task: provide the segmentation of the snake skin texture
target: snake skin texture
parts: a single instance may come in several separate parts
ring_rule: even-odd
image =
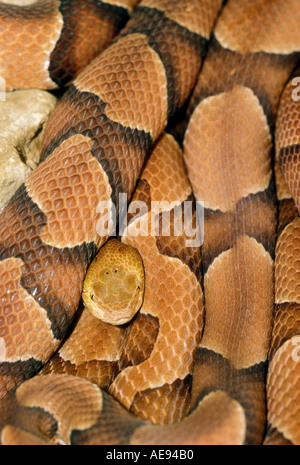
[[[299,0],[181,0],[122,0],[77,2],[70,12],[70,1],[43,1],[23,11],[24,27],[30,36],[42,35],[47,11],[50,43],[43,47],[43,67],[33,73],[45,89],[70,84],[50,117],[43,140],[40,165],[24,182],[0,216],[0,444],[145,445],[283,445],[300,444],[299,380],[300,376],[299,249],[299,100],[292,98],[300,61]],[[114,244],[133,246],[142,258],[145,276],[145,292],[140,310],[127,325],[115,326],[97,319],[82,303],[83,283],[93,258],[109,244],[114,231],[113,210],[99,208],[100,201],[121,211],[123,194],[127,196],[128,208],[125,227]],[[20,35],[17,8],[0,5],[10,21],[5,21],[4,44]],[[103,23],[103,35],[98,50],[93,34],[82,36],[88,24],[80,21],[89,21],[98,29]],[[191,244],[199,232],[198,205],[204,205],[204,235],[196,246]],[[191,206],[188,231],[178,234],[178,223],[185,224],[187,204]],[[77,64],[77,57],[83,55],[86,61]],[[161,207],[149,216],[157,202]],[[165,234],[165,217],[170,230]],[[9,88],[21,85],[12,81]]]
[[[156,202],[166,203],[154,217],[149,213],[133,215],[122,237],[123,242],[136,248],[142,256],[145,272],[146,287],[143,305],[138,316],[126,331],[124,344],[119,364],[120,372],[110,387],[109,392],[130,411],[144,419],[156,424],[164,424],[180,421],[186,416],[189,408],[190,392],[195,352],[202,334],[204,313],[203,304],[203,294],[200,282],[201,278],[201,266],[200,247],[189,247],[185,245],[187,238],[184,233],[177,237],[175,231],[175,208],[172,203],[176,204],[184,216],[184,201],[191,201],[192,191],[186,175],[180,148],[170,135],[164,135],[155,148],[147,164],[131,202],[143,201],[147,205]],[[167,211],[170,216],[170,234],[166,235],[163,231],[162,218]],[[149,233],[157,220],[159,228],[156,237]],[[168,182],[164,174],[167,170],[171,182]],[[137,227],[141,234],[134,234]]]
[[[264,436],[266,407],[265,384],[267,357],[271,334],[274,296],[273,265],[276,230],[276,210],[274,184],[272,173],[272,131],[281,94],[288,79],[300,56],[294,53],[296,48],[295,39],[284,32],[290,27],[287,20],[297,9],[296,2],[288,2],[290,8],[281,23],[280,32],[272,34],[279,12],[272,2],[257,1],[257,11],[252,10],[249,2],[232,0],[227,4],[215,28],[211,45],[190,104],[190,118],[184,138],[184,154],[189,176],[196,199],[205,202],[205,238],[202,249],[205,303],[205,330],[197,353],[192,396],[195,404],[215,390],[222,390],[241,405],[246,421],[245,436],[243,440],[246,444],[261,444]],[[264,34],[259,35],[262,20],[265,25]],[[283,12],[287,4],[281,1]],[[284,40],[276,45],[284,34]]]
[[[6,90],[33,88],[53,89],[66,85],[103,50],[107,47],[120,30],[128,22],[130,12],[138,0],[101,1],[97,0],[40,0],[31,5],[21,6],[0,3],[0,39],[1,43],[0,60],[1,77],[6,81]]]
[[[267,383],[268,411],[268,429],[264,444],[270,445],[287,445],[300,443],[299,383],[300,379],[299,359],[300,335],[300,302],[298,278],[300,270],[299,265],[299,242],[300,223],[298,210],[296,185],[297,167],[297,144],[299,144],[299,126],[300,110],[299,103],[292,98],[294,86],[294,76],[289,82],[283,92],[277,117],[276,134],[276,161],[282,168],[283,173],[276,178],[279,203],[278,237],[275,256],[275,311],[272,337],[269,354],[269,367]],[[295,155],[293,173],[291,171],[291,160]],[[298,76],[300,71],[298,68],[293,75]],[[288,181],[288,186],[283,178]],[[289,193],[289,189],[293,196]]]
[[[287,184],[285,190],[287,198],[291,194],[299,211],[300,207],[299,174],[298,165],[299,167],[299,149],[300,145],[299,122],[299,102],[297,95],[293,99],[293,93],[296,87],[294,81],[295,77],[299,76],[300,70],[299,68],[292,74],[294,74],[287,85],[283,93],[278,113],[278,123],[276,137],[277,135],[277,151],[276,162],[281,169],[284,178],[283,185]],[[280,197],[284,197],[282,193]]]
[[[213,26],[212,18],[216,18],[221,1],[205,2],[206,8],[199,12],[197,32],[192,29],[195,19],[193,9],[188,9],[178,23],[168,17],[167,3],[163,2],[162,10],[142,4],[136,10],[123,33],[73,81],[55,109],[45,131],[40,165],[17,192],[1,215],[0,222],[0,264],[1,282],[0,291],[1,307],[0,336],[3,349],[0,366],[0,392],[2,396],[39,370],[57,349],[68,332],[79,305],[83,281],[87,268],[96,252],[109,236],[110,230],[105,237],[97,235],[96,226],[103,216],[97,210],[98,202],[111,200],[118,207],[118,193],[126,193],[130,199],[145,159],[152,146],[177,108],[188,96],[196,80],[200,67],[208,29]],[[185,61],[180,60],[183,48]],[[188,29],[190,20],[192,30]],[[195,1],[188,5],[199,4]]]

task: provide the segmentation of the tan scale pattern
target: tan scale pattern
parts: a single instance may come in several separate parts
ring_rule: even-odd
[[[300,271],[299,264],[300,244],[299,240],[300,224],[299,214],[295,205],[299,208],[297,189],[297,154],[293,155],[293,146],[299,143],[299,104],[293,100],[293,86],[291,80],[287,85],[282,95],[277,119],[276,134],[277,172],[280,164],[283,171],[283,175],[276,176],[277,191],[279,195],[278,237],[275,256],[275,298],[276,304],[271,344],[269,352],[269,367],[267,384],[268,429],[264,444],[270,445],[289,444],[300,444],[299,428],[300,424],[299,397],[299,389],[300,371],[299,367],[300,329],[300,292],[299,281]],[[295,203],[289,193],[289,188],[295,198]],[[285,191],[286,195],[281,194]]]
[[[200,402],[196,410],[192,413],[182,422],[167,427],[146,425],[136,429],[131,439],[131,444],[136,445],[161,445],[165,444],[172,445],[242,445],[245,437],[246,424],[244,411],[240,404],[228,396],[225,392],[218,391],[209,394]]]
[[[280,162],[281,170],[283,171],[286,182],[299,211],[300,211],[300,179],[299,175],[300,157],[300,143],[295,146],[291,146],[286,148],[283,148],[280,157]]]
[[[42,231],[41,238],[44,243],[58,248],[73,247],[84,243],[103,241],[103,238],[97,236],[96,226],[101,214],[96,212],[99,201],[109,201],[111,194],[111,190],[106,173],[91,152],[93,141],[88,137],[80,135],[75,135],[66,140],[53,152],[51,157],[45,160],[26,181],[26,188],[32,199],[47,216],[47,224]]]
[[[280,201],[279,205],[278,222],[277,228],[278,236],[281,234],[285,227],[297,217],[298,217],[298,213],[297,208],[292,198],[287,198],[289,199],[284,199]]]
[[[131,11],[138,0],[124,0],[105,2],[78,0],[64,2],[48,0],[38,0],[27,5],[22,2],[18,5],[0,5],[0,35],[2,47],[0,54],[0,62],[1,76],[6,79],[7,89],[32,88],[53,89],[59,86],[65,86],[101,52],[107,47],[126,22],[126,10]]]
[[[103,389],[107,390],[113,379],[117,366],[117,362],[111,362],[103,360],[92,360],[79,364],[75,364],[61,357],[59,352],[54,355],[40,371],[38,376],[43,376],[51,374],[63,374],[81,377],[89,381]],[[89,351],[89,345],[86,350]]]
[[[48,382],[48,377],[35,377],[19,387],[16,393],[16,397],[19,404],[24,407],[39,407],[54,416],[58,422],[58,429],[57,434],[59,438],[63,443],[68,444],[70,439],[70,434],[73,429],[79,430],[83,430],[93,426],[102,410],[103,401],[101,391],[94,385],[87,381],[77,377],[73,377],[65,375],[57,375],[53,374],[51,377],[51,383]],[[68,396],[65,395],[68,391]]]
[[[293,445],[291,442],[284,438],[284,436],[276,429],[275,428],[271,428],[268,432],[268,434],[265,439],[263,445],[281,445],[279,446],[286,445]]]
[[[292,198],[289,187],[285,179],[283,172],[282,172],[278,158],[276,158],[274,162],[274,170],[276,185],[277,197],[279,201]]]
[[[296,335],[300,334],[300,304],[294,303],[285,303],[276,306],[276,310],[275,312],[272,333],[272,338],[270,346],[269,355],[269,359],[271,360],[276,352],[285,341]]]
[[[128,323],[138,311],[142,305],[144,293],[144,271],[142,259],[135,248],[126,245],[115,239],[111,239],[102,247],[90,266],[85,278],[82,296],[84,304],[86,307],[94,316],[111,325],[122,325]]]
[[[160,9],[153,8],[138,8],[137,13],[132,20],[130,20],[121,33],[121,37],[125,36],[132,31],[132,25],[134,21],[135,31],[143,34],[147,31],[152,31],[149,37],[149,43],[160,56],[164,66],[168,83],[168,102],[169,116],[173,115],[176,108],[181,108],[189,96],[196,82],[202,62],[204,39],[184,28],[168,18]],[[190,0],[189,8],[196,12],[199,4],[199,0]],[[202,22],[206,23],[207,19],[206,15],[203,17],[198,17],[197,21],[200,25]],[[172,1],[172,8],[175,9],[178,3]],[[143,7],[143,2],[139,5]]]
[[[276,214],[272,202],[266,202],[264,194],[258,194],[257,196],[249,197],[238,202],[235,209],[231,212],[217,213],[210,211],[206,211],[204,215],[204,242],[202,246],[202,251],[204,258],[204,265],[205,269],[218,254],[233,246],[239,236],[243,235],[247,235],[254,238],[268,250],[271,246],[270,237],[275,237],[276,231]],[[252,214],[255,210],[255,215]]]
[[[256,0],[255,3],[247,0],[231,0],[225,8],[214,32],[218,40],[223,47],[243,54],[263,51],[267,53],[282,54],[291,54],[300,49],[300,33],[298,25],[298,18],[299,5],[298,0]]]
[[[300,104],[299,99],[297,102],[297,95],[292,95],[299,85],[300,81],[299,80],[297,87],[292,78],[287,85],[282,95],[277,115],[276,134],[276,147],[277,157],[279,157],[281,148],[292,146],[300,143]],[[296,71],[295,75],[297,75]],[[299,73],[300,75],[300,68]]]
[[[127,243],[136,247],[143,259],[145,271],[146,285],[144,300],[141,312],[158,318],[160,327],[158,335],[152,352],[149,358],[137,366],[125,368],[110,387],[110,393],[129,409],[137,393],[149,389],[154,389],[165,384],[171,384],[178,379],[183,379],[191,373],[193,362],[193,353],[197,346],[199,335],[199,323],[203,314],[203,297],[201,288],[195,276],[186,265],[176,258],[162,256],[157,250],[155,237],[132,238],[129,231],[123,238]]]
[[[233,248],[220,254],[209,267],[204,279],[205,298],[206,306],[205,330],[200,346],[211,350],[222,355],[230,361],[236,369],[247,368],[266,360],[271,331],[271,323],[273,308],[273,261],[262,245],[257,243],[255,239],[244,236],[240,236]]]
[[[300,282],[299,284],[300,275],[300,219],[296,218],[286,227],[277,241],[276,252],[276,260],[275,264],[276,282],[275,286],[276,298],[276,303],[293,302],[300,303]]]
[[[300,193],[299,186],[299,177],[298,173],[299,159],[300,129],[300,108],[297,90],[299,86],[299,79],[295,82],[293,77],[287,85],[282,95],[278,111],[275,137],[276,139],[276,155],[275,168],[278,164],[277,172],[281,171],[277,176],[276,182],[279,193],[278,199],[287,198],[292,195],[299,210],[300,206],[300,202],[299,197]],[[300,69],[295,71],[295,76],[299,75]],[[282,194],[283,186],[285,186],[285,195]]]
[[[275,406],[279,399],[280,408],[279,413],[280,420],[278,422],[277,418],[278,410],[272,409],[274,413],[272,424],[277,425],[290,440],[296,443],[299,443],[299,420],[298,422],[299,414],[298,410],[299,402],[299,390],[295,390],[295,384],[291,380],[299,378],[299,368],[295,369],[295,365],[291,361],[291,353],[293,354],[297,346],[293,343],[298,341],[294,339],[284,344],[275,354],[278,358],[275,363],[275,367],[273,371],[273,375],[274,385],[270,382],[271,401],[276,398]],[[238,438],[238,442],[244,440],[244,433],[243,426],[245,426],[243,422],[244,418],[241,414],[242,410],[238,402],[232,400],[227,394],[224,397],[224,393],[212,393],[212,402],[208,402],[208,408],[206,412],[206,404],[204,410],[207,421],[206,424],[208,423],[208,418],[212,419],[208,412],[213,411],[214,405],[220,402],[225,409],[226,417],[232,419],[238,427],[238,431],[234,431],[234,436],[231,436],[231,432],[227,430],[229,426],[225,424],[224,429],[219,431],[221,436],[223,434],[226,441],[228,437],[228,441],[236,441],[236,434],[241,434]],[[261,269],[261,264],[257,258],[261,255],[264,257],[263,266],[269,265],[270,258],[267,253],[261,254],[263,247],[259,244],[255,243],[255,239],[244,236],[240,240],[241,242],[246,241],[242,244],[244,248],[243,251],[249,254],[245,257],[250,259],[249,256],[255,255],[257,262],[257,267]],[[289,246],[288,250],[284,249],[283,254],[286,260],[286,266],[281,271],[280,275],[286,275],[291,265],[292,271],[298,273],[296,260]],[[213,420],[211,426],[217,428],[219,427],[219,420],[223,418],[223,416],[217,415],[212,418],[216,420],[214,424]],[[278,0],[273,3],[284,5],[296,5],[295,1],[290,0],[283,4],[282,1]],[[292,403],[292,411],[295,412],[295,416],[291,422],[286,413],[289,411]],[[294,276],[292,276],[293,290],[294,294],[296,295],[298,291],[298,286],[294,285],[295,281]],[[208,277],[209,273],[214,271],[213,264],[219,259],[216,259],[208,270]],[[241,363],[245,363],[248,355],[242,354]],[[231,255],[234,248],[224,252],[223,258],[227,254]],[[286,370],[283,374],[280,369],[281,365],[286,366]],[[208,431],[208,436],[203,440],[209,441],[211,437],[210,435],[210,431]],[[296,234],[296,253],[298,249],[297,240],[298,235]],[[67,441],[68,433],[63,433],[63,436]],[[256,245],[254,247],[246,245],[249,242]],[[240,353],[237,351],[236,359],[239,360]],[[286,283],[284,282],[281,287],[285,289]],[[280,388],[282,383],[284,384],[284,389]],[[288,239],[289,245],[291,245],[291,240]],[[241,5],[245,4],[243,0],[240,4]],[[247,286],[243,286],[242,289],[248,288]],[[285,280],[286,276],[283,277],[282,282]],[[292,345],[293,352],[291,352],[291,348],[290,345]],[[229,283],[225,282],[223,287]],[[256,272],[256,268],[254,265],[253,268]],[[282,402],[282,395],[285,396]],[[239,258],[238,262],[243,262]],[[231,270],[231,275],[235,274]],[[274,392],[274,397],[272,397],[272,392]],[[221,408],[219,408],[218,415],[220,412]],[[247,3],[247,9],[250,3]],[[98,399],[96,395],[96,404]],[[232,0],[231,5],[235,2]],[[267,4],[266,0],[263,5]],[[244,334],[243,330],[240,334]],[[260,348],[262,353],[264,350]],[[150,438],[152,433],[150,430]],[[268,333],[268,328],[265,332]],[[201,402],[199,407],[202,407]],[[242,291],[238,294],[241,295]],[[295,229],[296,233],[297,233],[297,229]],[[157,439],[158,442],[161,439]]]
[[[185,152],[185,160],[196,199],[204,202],[206,208],[224,211],[232,210],[237,202],[243,197],[264,190],[268,187],[271,177],[271,168],[269,154],[271,147],[271,137],[266,118],[257,98],[250,89],[240,86],[236,86],[231,91],[207,98],[200,103],[194,112],[186,132],[184,144]],[[219,189],[214,189],[217,184]]]
[[[169,384],[171,396],[173,383],[184,379],[191,374],[194,353],[198,343],[203,323],[203,296],[201,287],[195,275],[186,264],[178,258],[162,255],[158,249],[155,237],[150,235],[144,236],[134,236],[137,222],[140,226],[137,230],[151,230],[151,215],[145,214],[141,217],[132,219],[122,237],[122,241],[137,248],[143,259],[146,285],[143,305],[140,311],[140,315],[148,315],[157,319],[159,329],[151,352],[146,359],[133,366],[129,366],[121,371],[110,388],[110,393],[128,409],[134,408],[138,398],[146,399],[149,393],[148,401],[144,402],[139,401],[141,410],[137,409],[136,413],[143,418],[156,423],[170,421],[169,414],[162,409],[173,408],[167,405],[160,394],[151,397],[151,392],[159,388],[167,390]],[[182,183],[175,175],[175,184],[170,184],[167,189],[161,181],[155,182],[157,178],[164,179],[162,168],[165,162],[169,159],[169,172],[182,171],[183,161],[177,143],[169,135],[164,135],[157,144],[151,156],[141,177],[141,181],[132,200],[138,198],[145,184],[144,172],[150,184],[146,183],[149,189],[147,192],[151,199],[155,192],[155,198],[162,200],[168,200],[173,197],[176,188],[178,201],[184,201],[187,189],[187,182]],[[156,402],[162,407],[155,412],[151,406]],[[162,193],[158,190],[163,186]]]
[[[86,309],[84,309],[80,318],[70,336],[60,349],[59,353],[63,359],[76,365],[80,365],[85,362],[96,360],[115,361],[119,358],[123,333],[123,328],[105,324],[100,319],[96,318]]]
[[[80,229],[84,220],[88,223],[91,210],[80,205],[79,209],[83,215],[79,222],[71,221],[65,223],[65,209],[60,200],[70,200],[71,205],[67,207],[68,213],[78,214],[78,205],[73,209],[73,188],[68,185],[72,178],[71,166],[60,166],[63,158],[65,162],[63,151],[65,143],[72,157],[72,141],[82,133],[91,135],[98,150],[97,156],[117,191],[122,186],[127,193],[131,194],[145,156],[149,152],[151,139],[143,123],[142,130],[133,130],[111,120],[105,112],[110,102],[104,102],[97,95],[90,92],[83,93],[74,86],[70,86],[63,98],[64,105],[58,107],[46,131],[50,136],[49,152],[42,155],[45,157],[54,151],[54,156],[48,158],[40,166],[41,171],[49,162],[56,176],[46,180],[43,193],[36,173],[27,183],[27,188],[22,187],[1,218],[1,258],[17,255],[27,256],[26,271],[22,277],[27,290],[33,294],[38,301],[45,302],[53,330],[58,337],[64,337],[71,323],[77,308],[85,270],[92,255],[99,244],[86,244],[90,237],[95,238],[94,230],[83,233]],[[167,122],[167,80],[165,67],[160,57],[148,43],[148,38],[141,34],[137,35],[142,37],[138,54],[134,44],[129,48],[130,39],[137,39],[136,35],[115,41],[113,48],[116,57],[121,50],[122,63],[129,75],[126,82],[121,71],[118,77],[125,88],[127,80],[135,86],[142,82],[143,93],[154,114],[151,120],[152,135],[158,134]],[[176,46],[181,38],[199,58],[192,72],[197,68],[202,59],[200,55],[203,43],[200,38],[166,20],[168,28],[176,31],[168,42],[168,33],[164,38],[163,44],[172,60],[173,48],[175,46],[174,56],[180,48]],[[128,111],[129,119],[135,120],[135,112],[149,113],[149,107],[145,108],[138,91],[134,102],[129,91],[127,98],[131,105]],[[87,167],[88,175],[100,175],[95,159],[89,157],[88,146],[92,141],[81,141],[79,157],[87,154],[92,166]],[[68,173],[66,185],[57,187],[62,191],[67,188],[63,199],[55,197],[57,177],[65,168]],[[33,360],[29,368],[25,365],[26,372],[31,374],[39,368],[40,364]],[[108,183],[103,183],[98,179],[97,187],[108,187]],[[98,73],[93,76],[88,71],[88,78],[97,81]],[[106,85],[111,85],[110,72],[106,75]],[[74,155],[72,169],[77,169],[77,160]],[[173,95],[174,103],[174,112],[177,105],[177,98]],[[54,219],[57,213],[61,214],[60,221]],[[147,20],[142,17],[141,23],[147,26]],[[189,81],[195,82],[196,72]],[[104,82],[102,91],[107,92],[107,88]],[[122,178],[129,179],[127,183],[120,179],[120,172]],[[138,103],[142,105],[138,111],[135,106]],[[121,111],[127,105],[123,100]],[[128,161],[128,154],[133,153],[132,158]],[[136,20],[138,14],[133,19],[132,29]],[[185,75],[192,75],[190,68]],[[36,184],[31,185],[32,179],[36,179]],[[74,190],[83,187],[76,184]],[[124,155],[124,159],[119,157],[121,151]],[[81,195],[77,190],[76,199]],[[130,113],[134,106],[134,116]],[[57,167],[61,168],[60,172],[55,171]]]
[[[285,342],[277,351],[269,365],[267,390],[268,388],[268,408],[269,414],[268,419],[270,424],[283,434],[285,438],[289,440],[296,445],[300,445],[300,395],[299,384],[294,380],[299,380],[300,376],[299,354],[300,344],[300,336],[298,335]]]
[[[205,60],[189,106],[188,116],[190,117],[193,111],[200,101],[205,98],[231,89],[237,85],[242,85],[253,90],[263,106],[266,114],[271,121],[275,120],[281,95],[285,85],[297,63],[297,55],[275,55],[263,53],[254,53],[243,55],[223,48],[213,35],[208,54]]]
[[[167,84],[165,70],[159,56],[148,44],[148,37],[142,34],[133,33],[126,36],[112,45],[89,65],[74,82],[77,89],[93,93],[100,97],[106,104],[105,114],[113,121],[129,128],[142,130],[151,134],[154,141],[164,129],[167,122]],[[130,62],[128,56],[132,57]]]
[[[162,202],[166,200],[172,205],[180,203],[187,198],[192,193],[191,186],[188,180],[185,166],[183,162],[182,152],[179,146],[171,135],[164,133],[159,142],[156,146],[151,155],[151,160],[146,165],[142,174],[142,179],[148,183],[151,191],[151,201],[158,202]],[[135,192],[133,202],[136,198],[137,194]],[[163,171],[165,176],[160,176]]]
[[[63,373],[82,377],[96,384],[103,389],[107,389],[112,381],[121,352],[124,333],[124,328],[107,324],[92,315],[92,313],[85,308],[76,323],[75,328],[59,350],[43,368],[40,373],[42,375],[53,373]]]
[[[199,348],[196,354],[194,373],[194,380],[192,388],[192,396],[191,403],[192,409],[196,408],[199,402],[208,392],[222,391],[228,395],[231,399],[234,399],[243,407],[247,423],[245,442],[247,444],[261,444],[265,431],[266,410],[265,387],[265,368],[260,365],[252,367],[249,369],[236,370],[230,362],[220,355],[214,352]],[[222,437],[218,440],[222,441]]]
[[[215,20],[217,14],[222,4],[222,0],[207,0],[199,2],[195,4],[191,4],[190,0],[183,0],[172,5],[169,0],[143,0],[143,6],[146,6],[150,8],[157,8],[158,10],[163,11],[168,18],[174,21],[178,24],[188,29],[188,30],[208,39],[209,39]]]
[[[0,302],[1,306],[0,327],[0,338],[2,341],[2,349],[0,355],[0,362],[14,362],[20,360],[25,361],[32,357],[41,360],[41,355],[44,362],[48,359],[52,352],[55,341],[51,331],[51,324],[47,317],[47,313],[45,309],[41,308],[34,298],[21,286],[21,279],[23,270],[25,265],[21,259],[17,258],[9,258],[0,262],[1,283],[0,286]],[[39,338],[34,337],[38,332]]]
[[[0,40],[6,45],[0,49],[0,67],[1,77],[5,79],[6,83],[6,90],[12,90],[16,88],[47,88],[52,89],[58,87],[51,79],[49,75],[50,54],[54,50],[56,43],[60,37],[63,26],[63,19],[59,9],[60,1],[56,0],[41,0],[34,5],[26,8],[25,16],[21,10],[14,6],[0,5]],[[29,69],[31,74],[24,73],[24,69]]]
[[[214,35],[187,112],[191,118],[185,134],[184,146],[185,152],[190,150],[187,166],[190,180],[197,200],[204,200],[205,212],[205,231],[202,255],[206,312],[204,333],[198,352],[199,360],[195,367],[193,389],[198,391],[196,395],[192,391],[193,400],[198,401],[209,392],[221,389],[242,405],[245,413],[247,425],[244,443],[249,444],[261,444],[265,433],[266,411],[265,378],[266,364],[271,333],[274,300],[273,265],[276,214],[271,169],[272,140],[270,128],[273,123],[282,90],[296,62],[295,57],[250,53],[243,55],[228,48],[223,48],[224,44],[218,36]],[[247,2],[249,9],[249,25],[244,34],[250,36],[256,28],[256,16],[260,14],[257,2]],[[238,3],[234,0],[226,3],[218,22],[216,30],[230,8]],[[217,101],[220,107],[214,112],[213,102],[217,108]]]
[[[126,367],[130,365],[136,365],[147,359],[150,355],[153,349],[159,329],[159,323],[157,319],[148,315],[145,315],[139,312],[133,324],[130,325],[130,330],[125,331],[124,342],[118,368],[120,372]]]
[[[67,85],[96,57],[109,45],[118,32],[122,23],[121,12],[109,12],[106,6],[94,1],[76,0],[63,5],[62,12],[64,16],[64,30],[55,48],[54,53],[50,55],[50,75],[54,79],[58,80],[59,85]],[[118,6],[127,8],[127,5],[122,5],[120,1]]]
[[[12,445],[10,444],[17,445],[49,445],[49,440],[44,440],[35,435],[28,432],[22,429],[12,425],[8,425],[3,428],[1,435],[1,444],[6,445]]]

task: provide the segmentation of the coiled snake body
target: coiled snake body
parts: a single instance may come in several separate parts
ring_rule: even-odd
[[[42,24],[53,25],[51,44],[43,47],[40,71],[17,80],[12,57],[3,73],[9,89],[36,86],[36,75],[42,75],[40,86],[48,88],[69,84],[48,123],[43,142],[40,165],[24,183],[0,216],[0,338],[2,349],[0,363],[0,424],[2,444],[300,444],[300,365],[295,353],[299,323],[298,196],[299,103],[291,98],[292,82],[284,89],[300,60],[299,0],[230,0],[226,3],[219,0],[143,0],[135,9],[130,20],[108,47],[93,60],[122,26],[136,1],[80,2],[70,13],[70,1],[39,1],[33,9],[0,6],[2,38],[8,41],[25,26],[31,38]],[[80,305],[83,281],[91,261],[113,232],[106,212],[99,210],[99,202],[112,201],[118,211],[121,193],[131,198],[126,225],[120,241],[139,250],[145,271],[145,292],[142,307],[132,322],[122,327],[98,320]],[[188,201],[193,207],[190,219],[193,232],[197,218],[196,200],[204,203],[204,244],[191,246],[186,235],[176,234],[176,215]],[[149,234],[154,218],[134,208],[138,200],[151,207],[151,202],[163,202],[170,217],[170,233]],[[92,48],[83,38],[84,18],[89,18],[96,31],[103,22],[108,33]],[[188,99],[186,119],[176,126],[181,110]],[[276,127],[275,181],[272,160],[275,123]],[[107,223],[106,234],[99,236],[96,225]],[[84,54],[86,61],[77,65],[77,57]],[[148,230],[148,234],[132,234],[137,230]],[[20,38],[25,50],[29,40]],[[161,223],[162,211],[155,217]],[[173,134],[182,142],[182,150]]]

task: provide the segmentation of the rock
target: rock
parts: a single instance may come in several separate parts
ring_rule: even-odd
[[[37,166],[39,159],[41,142],[45,125],[57,101],[57,99],[51,93],[40,90],[20,90],[12,92],[7,92],[5,95],[6,101],[0,101],[0,212],[17,189],[23,182],[33,169]]]
[[[36,2],[36,0],[1,0],[1,4],[2,3],[8,4],[21,5],[19,6],[28,5]]]

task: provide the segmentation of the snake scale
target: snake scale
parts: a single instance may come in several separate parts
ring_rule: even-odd
[[[299,0],[141,0],[41,0],[25,7],[0,4],[0,69],[8,90],[37,87],[51,90],[66,86],[47,124],[41,148],[41,162],[14,195],[0,217],[0,444],[100,444],[113,445],[300,444],[300,263],[299,258],[300,208],[299,173],[300,105],[295,91],[300,61]],[[111,202],[120,212],[124,193],[129,202],[124,229],[113,239],[113,220],[108,211],[99,209],[99,202]],[[106,322],[97,318],[99,311],[85,308],[86,301],[117,301],[119,314]],[[203,202],[204,243],[188,242],[197,236],[198,206]],[[186,205],[190,206],[189,231],[178,234],[178,219],[185,221]],[[122,318],[133,298],[138,311],[130,322]],[[135,274],[132,265],[138,255],[142,260],[145,276]],[[87,272],[98,276],[99,284],[83,284]],[[154,217],[148,213],[155,202],[162,204]],[[168,235],[162,231],[165,215],[170,221]],[[157,223],[159,227],[155,235],[150,233]]]

